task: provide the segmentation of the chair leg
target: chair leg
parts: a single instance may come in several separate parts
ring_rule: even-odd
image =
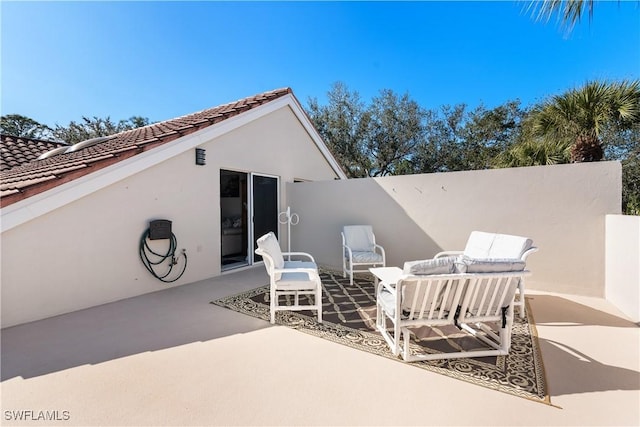
[[[500,349],[508,353],[510,348],[511,340],[511,336],[513,325],[514,308],[512,304],[508,309],[507,320],[506,325],[500,329]],[[521,313],[524,314],[524,305],[521,308]]]
[[[519,313],[521,318],[524,319],[525,317],[525,286],[524,279],[521,279],[518,285],[519,299]]]
[[[347,271],[346,266],[346,259],[343,255],[343,278],[346,278]]]
[[[272,287],[270,294],[270,322],[271,324],[275,324],[275,313],[277,305],[276,293],[274,289]]]
[[[403,332],[399,323],[401,322],[397,321],[394,324],[394,341],[395,339],[393,352],[394,356],[396,356],[400,355],[401,349],[401,344],[400,342]]]
[[[316,300],[317,311],[318,323],[322,323],[322,308],[323,304],[322,303],[322,287],[320,286],[315,296]]]

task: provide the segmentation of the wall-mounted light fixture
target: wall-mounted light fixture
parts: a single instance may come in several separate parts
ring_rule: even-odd
[[[207,164],[205,159],[206,153],[205,149],[201,148],[196,148],[195,151],[195,161],[196,165],[203,165]]]

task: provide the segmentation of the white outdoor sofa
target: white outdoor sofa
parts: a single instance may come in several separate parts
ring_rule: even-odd
[[[511,341],[511,330],[513,322],[513,299],[517,286],[517,281],[530,274],[528,271],[492,273],[465,273],[422,276],[405,274],[399,269],[400,275],[396,282],[379,281],[377,292],[377,328],[384,338],[395,356],[401,355],[404,360],[410,362],[414,361],[468,357],[480,357],[509,354]],[[413,353],[410,349],[411,333],[409,328],[425,326],[445,326],[453,325],[475,336],[487,345],[487,349],[441,353]],[[496,334],[492,329],[491,324],[497,324],[499,330]]]
[[[530,275],[525,262],[526,256],[537,250],[530,239],[515,236],[478,232],[472,232],[464,252],[441,252],[434,259],[406,262],[403,269],[395,267],[370,269],[379,281],[376,288],[377,310],[376,326],[395,356],[401,355],[405,361],[410,361],[503,355],[509,354],[515,304],[522,304],[520,313],[524,314],[524,278]],[[411,350],[411,328],[426,326],[435,327],[452,325],[474,336],[485,344],[485,348],[476,348],[447,352],[416,352]],[[516,303],[515,294],[520,285],[520,300]]]
[[[529,238],[513,235],[493,233],[478,231],[473,231],[470,235],[463,251],[444,251],[436,254],[434,258],[439,258],[460,255],[475,259],[492,260],[519,259],[526,263],[528,256],[538,251],[537,247],[533,246],[533,241]],[[518,298],[516,298],[515,304],[519,309],[520,318],[524,318],[525,314],[525,282],[523,278],[518,283]]]

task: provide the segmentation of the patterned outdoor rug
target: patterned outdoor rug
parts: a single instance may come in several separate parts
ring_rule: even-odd
[[[318,337],[402,362],[402,358],[393,356],[384,339],[375,329],[376,301],[373,281],[354,277],[354,284],[350,286],[348,278],[344,279],[341,273],[322,271],[321,276],[324,291],[323,298],[323,324],[318,324],[316,315],[312,311],[290,312],[277,312],[275,322]],[[517,312],[514,318],[510,355],[503,356],[410,362],[414,366],[488,388],[543,403],[551,404],[546,388],[544,370],[534,324],[531,319],[528,305],[526,318],[522,320]],[[457,348],[484,347],[479,341],[454,327],[440,328],[421,328],[415,331],[413,351],[434,352],[453,347]],[[270,317],[269,302],[269,286],[264,286],[253,290],[210,302],[214,304],[268,321]]]

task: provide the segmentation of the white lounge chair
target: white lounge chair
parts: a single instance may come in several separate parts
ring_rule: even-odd
[[[409,262],[404,271],[398,268],[381,276],[387,276],[377,285],[377,328],[385,339],[394,355],[401,355],[404,360],[409,362],[413,361],[470,357],[481,357],[508,354],[511,342],[511,330],[513,322],[513,301],[518,281],[530,273],[524,270],[516,271],[480,272],[462,273],[441,273],[442,269],[431,269],[437,274],[411,274],[412,268]],[[410,327],[432,326],[444,326],[454,325],[480,339],[488,347],[442,353],[412,353],[410,349],[411,335]],[[496,270],[504,269],[509,270],[524,267],[524,263],[506,263]],[[472,269],[491,269],[490,265],[475,264]],[[494,329],[496,323],[498,328],[497,334]],[[450,271],[456,271],[453,266]]]
[[[512,235],[473,231],[470,235],[465,247],[464,251],[446,251],[436,254],[434,258],[453,256],[462,254],[470,258],[488,260],[494,260],[517,259],[526,262],[527,257],[539,249],[533,245],[532,239],[524,237]],[[525,282],[522,278],[518,284],[518,297],[516,300],[515,305],[519,307],[519,314],[522,319],[525,315]]]
[[[375,236],[371,225],[351,225],[349,226],[344,226],[341,234],[342,238],[343,262],[343,277],[349,274],[350,280],[350,284],[353,285],[353,274],[357,272],[368,272],[368,268],[379,267],[383,267],[386,265],[384,248],[375,242]],[[357,269],[360,267],[366,267],[362,269]]]
[[[317,266],[314,259],[310,254],[302,252],[282,252],[277,238],[272,231],[256,240],[258,247],[254,252],[263,258],[265,266],[270,278],[270,323],[275,323],[275,311],[286,311],[317,310],[318,323],[322,323],[322,285]],[[280,305],[280,297],[294,295],[293,305]],[[300,305],[300,297],[303,295],[311,296],[313,300],[311,304]],[[296,260],[292,261],[285,261],[283,256],[292,257],[298,257],[306,259],[307,261]]]

